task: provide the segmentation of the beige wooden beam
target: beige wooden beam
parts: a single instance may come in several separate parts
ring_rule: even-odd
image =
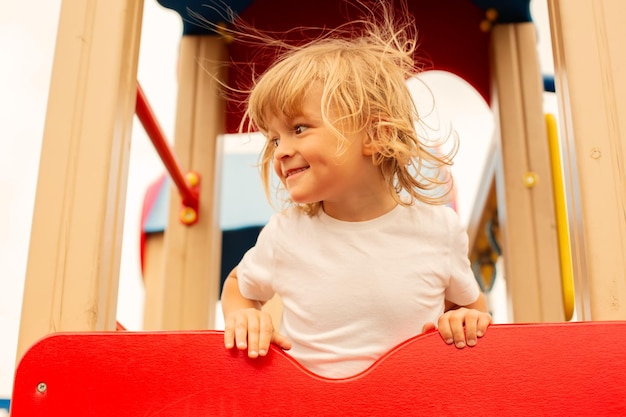
[[[163,311],[165,278],[164,269],[164,232],[146,234],[144,248],[144,261],[142,273],[145,291],[145,296],[143,329],[148,330],[157,330],[161,329],[161,316]]]
[[[576,305],[578,319],[603,320],[626,319],[626,47],[624,49],[626,4],[623,0],[548,0],[555,67],[556,92],[559,101],[563,142],[567,167],[566,184],[577,300]]]
[[[516,322],[560,321],[564,319],[554,201],[547,132],[542,103],[543,86],[536,49],[536,30],[532,23],[495,25],[492,32],[493,107],[499,127],[500,164],[497,170],[497,187],[499,223],[503,241],[502,247],[511,317]]]
[[[173,187],[170,193],[169,217],[165,232],[164,253],[164,276],[155,280],[155,285],[149,284],[147,291],[156,291],[158,295],[147,294],[145,325],[147,329],[204,329],[213,327],[215,322],[215,307],[219,297],[219,285],[221,250],[221,231],[219,221],[219,174],[221,170],[221,144],[217,138],[225,130],[225,102],[220,85],[226,78],[227,53],[224,39],[220,36],[184,36],[181,41],[178,105],[174,144],[174,151],[179,162],[185,170],[199,173],[201,177],[199,219],[197,223],[190,226],[182,224],[180,220],[181,199],[177,190]]]
[[[143,6],[142,0],[64,0],[61,8],[38,177],[18,344],[18,359],[38,339],[51,332],[66,331],[115,330],[117,297],[131,132],[135,106],[137,65]]]

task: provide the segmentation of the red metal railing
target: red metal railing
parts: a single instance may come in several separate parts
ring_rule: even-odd
[[[139,83],[137,83],[136,114],[164,164],[166,169],[179,192],[182,199],[182,205],[180,215],[180,219],[182,223],[189,225],[196,223],[198,219],[199,197],[199,189],[200,175],[194,172],[189,172],[185,173],[176,159],[172,149],[168,143],[162,130],[153,112]]]

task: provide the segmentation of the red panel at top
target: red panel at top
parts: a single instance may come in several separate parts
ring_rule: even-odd
[[[448,0],[444,1],[424,0],[408,1],[410,10],[415,17],[420,45],[416,59],[426,70],[435,69],[449,71],[464,79],[477,90],[489,104],[490,99],[488,50],[489,44],[489,34],[480,30],[480,23],[484,18],[484,12],[468,0]],[[346,22],[345,3],[335,0],[322,0],[302,2],[290,0],[255,0],[240,16],[260,30],[272,30],[281,32],[297,27],[325,27],[332,28]],[[229,85],[238,88],[246,89],[250,87],[254,69],[256,75],[262,73],[272,61],[271,57],[263,56],[258,47],[252,47],[236,41],[228,46],[232,63],[229,75]],[[228,104],[227,129],[229,133],[237,132],[242,115],[242,106],[232,99]],[[297,42],[297,33],[293,32],[292,39]]]

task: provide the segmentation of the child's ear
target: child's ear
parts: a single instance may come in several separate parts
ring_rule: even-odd
[[[365,156],[370,156],[376,153],[374,140],[374,136],[375,132],[373,124],[371,124],[363,131],[362,148],[362,154]]]
[[[365,156],[370,156],[374,154],[375,152],[372,136],[368,134],[366,134],[363,140],[362,145],[362,154]]]

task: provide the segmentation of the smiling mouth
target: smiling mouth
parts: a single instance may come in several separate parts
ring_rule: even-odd
[[[308,167],[303,167],[295,169],[290,170],[285,173],[285,178],[289,178],[291,176],[299,173],[304,171],[308,169],[310,167],[306,166]]]

